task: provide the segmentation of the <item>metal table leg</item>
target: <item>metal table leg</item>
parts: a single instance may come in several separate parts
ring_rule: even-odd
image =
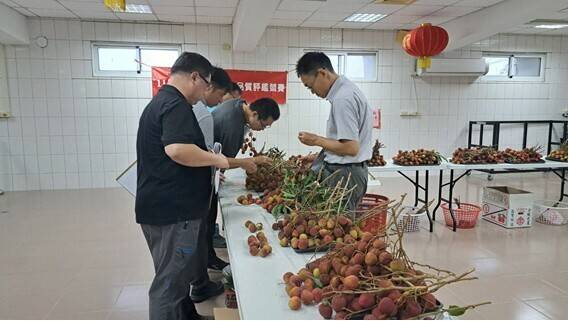
[[[561,172],[561,182],[560,197],[559,201],[562,201],[565,196],[568,194],[564,193],[565,185],[566,179],[567,181],[566,175],[567,169],[565,168],[563,168]]]
[[[415,171],[415,183],[414,181],[415,189],[415,201],[414,206],[417,207],[419,200],[419,190],[420,186],[419,177],[419,170]]]
[[[565,168],[560,168],[561,174],[558,173],[557,170],[553,169],[553,173],[561,179],[560,191],[560,195],[559,202],[563,201],[564,197],[568,196],[567,195],[564,191],[565,187],[565,183],[567,179],[565,176],[566,176],[567,169]]]
[[[428,174],[429,176],[429,171],[425,169],[425,183],[423,187],[420,182],[420,174],[418,169],[415,173],[415,178],[414,180],[409,177],[399,170],[398,173],[412,183],[415,188],[415,195],[414,206],[417,207],[419,203],[428,204],[429,197],[428,193],[429,183]],[[426,210],[429,221],[429,228],[430,232],[433,232],[433,222],[431,218],[429,210],[427,206]],[[419,191],[421,188],[424,192],[424,199],[419,198]]]
[[[425,172],[425,204],[428,204],[429,198],[429,172],[427,169]],[[434,228],[434,213],[433,215],[433,219],[431,218],[431,214],[427,205],[426,208],[426,212],[429,222],[429,231],[432,232],[433,232]]]
[[[450,175],[449,194],[448,204],[449,208],[449,212],[451,216],[453,223],[453,230],[455,233],[456,229],[456,221],[452,207],[453,201],[453,191],[455,182],[454,181],[454,170],[450,169]]]
[[[442,201],[443,180],[443,170],[440,170],[439,182],[438,193],[438,198],[437,203],[432,213],[432,218],[434,222],[435,220],[435,216],[436,212],[440,206]]]

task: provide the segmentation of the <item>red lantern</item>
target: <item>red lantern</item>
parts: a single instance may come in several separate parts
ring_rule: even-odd
[[[425,69],[430,67],[431,63],[430,57],[438,55],[446,48],[449,39],[446,30],[440,27],[426,23],[419,26],[419,27],[412,30],[403,38],[402,45],[403,48],[408,54],[419,58],[417,63],[419,68]]]

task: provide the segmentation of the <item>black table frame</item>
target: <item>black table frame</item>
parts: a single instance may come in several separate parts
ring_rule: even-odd
[[[420,179],[420,172],[423,170],[415,170],[415,178],[413,179],[408,176],[401,171],[397,171],[400,175],[407,179],[415,188],[415,194],[414,205],[416,208],[420,202],[425,205],[427,217],[429,221],[429,231],[433,233],[434,219],[434,211],[432,215],[428,207],[429,199],[429,170],[424,170],[425,174],[424,184],[421,184]],[[424,198],[420,198],[419,194],[421,189],[424,194]],[[433,217],[430,216],[433,215]]]
[[[527,147],[528,126],[531,124],[544,124],[548,125],[547,155],[549,155],[552,150],[552,145],[560,146],[563,142],[567,140],[568,134],[568,124],[566,120],[515,120],[511,121],[469,121],[468,142],[468,148],[477,147],[491,147],[497,150],[499,149],[499,142],[501,125],[514,124],[523,124],[522,149]],[[494,174],[506,174],[514,172],[518,173],[523,171],[483,169],[477,170],[488,174],[488,179],[490,180]],[[491,145],[484,145],[483,140],[485,126],[492,126],[492,141]],[[553,129],[556,124],[563,124],[563,131],[559,141],[553,141]],[[477,124],[479,127],[479,135],[477,144],[473,143],[473,129]],[[551,169],[546,168],[542,169],[525,170],[522,172],[541,172],[550,171]]]

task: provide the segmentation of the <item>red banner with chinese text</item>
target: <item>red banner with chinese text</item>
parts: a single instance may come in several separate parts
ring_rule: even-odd
[[[165,84],[166,84],[169,78],[170,74],[170,67],[151,67],[152,85],[152,95],[155,96],[158,92],[159,89]]]
[[[274,99],[278,104],[282,104],[286,103],[287,82],[287,72],[262,71],[242,70],[226,69],[232,81],[237,83],[242,90],[242,98],[247,101],[251,102],[257,99],[267,97]],[[170,71],[170,67],[151,67],[152,79],[152,87],[153,95],[156,95],[159,89],[162,85],[166,84],[169,77]]]
[[[287,72],[258,71],[244,70],[236,70],[228,69],[227,71],[232,81],[238,84],[242,90],[242,98],[248,102],[251,102],[257,99],[266,97],[274,99],[278,104],[282,104],[286,103],[287,82]]]

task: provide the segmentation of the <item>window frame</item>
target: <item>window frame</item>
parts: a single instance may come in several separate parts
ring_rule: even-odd
[[[374,69],[373,78],[369,79],[363,78],[355,78],[349,77],[349,79],[355,82],[377,82],[379,74],[378,70],[379,64],[379,52],[372,50],[337,50],[309,49],[305,49],[304,52],[320,51],[327,55],[338,55],[342,57],[338,60],[339,70],[335,70],[337,74],[346,76],[347,56],[350,55],[373,55],[375,68]]]
[[[489,57],[499,57],[508,58],[508,76],[485,75],[480,78],[483,82],[533,82],[540,83],[545,81],[546,53],[542,53],[512,52],[500,52],[492,51],[490,52],[482,52],[482,58]],[[513,58],[518,58],[516,57],[522,58],[526,57],[531,58],[540,58],[540,72],[539,76],[510,76],[513,62]]]
[[[143,71],[141,61],[140,63],[141,55],[140,50],[149,49],[155,49],[177,50],[178,56],[182,53],[182,48],[181,44],[144,43],[143,44],[127,42],[91,42],[92,58],[92,71],[94,77],[109,77],[132,78],[147,78],[151,76],[150,71]],[[98,48],[115,48],[130,49],[134,48],[138,50],[137,56],[139,61],[138,64],[138,70],[136,71],[99,70],[99,55]]]

